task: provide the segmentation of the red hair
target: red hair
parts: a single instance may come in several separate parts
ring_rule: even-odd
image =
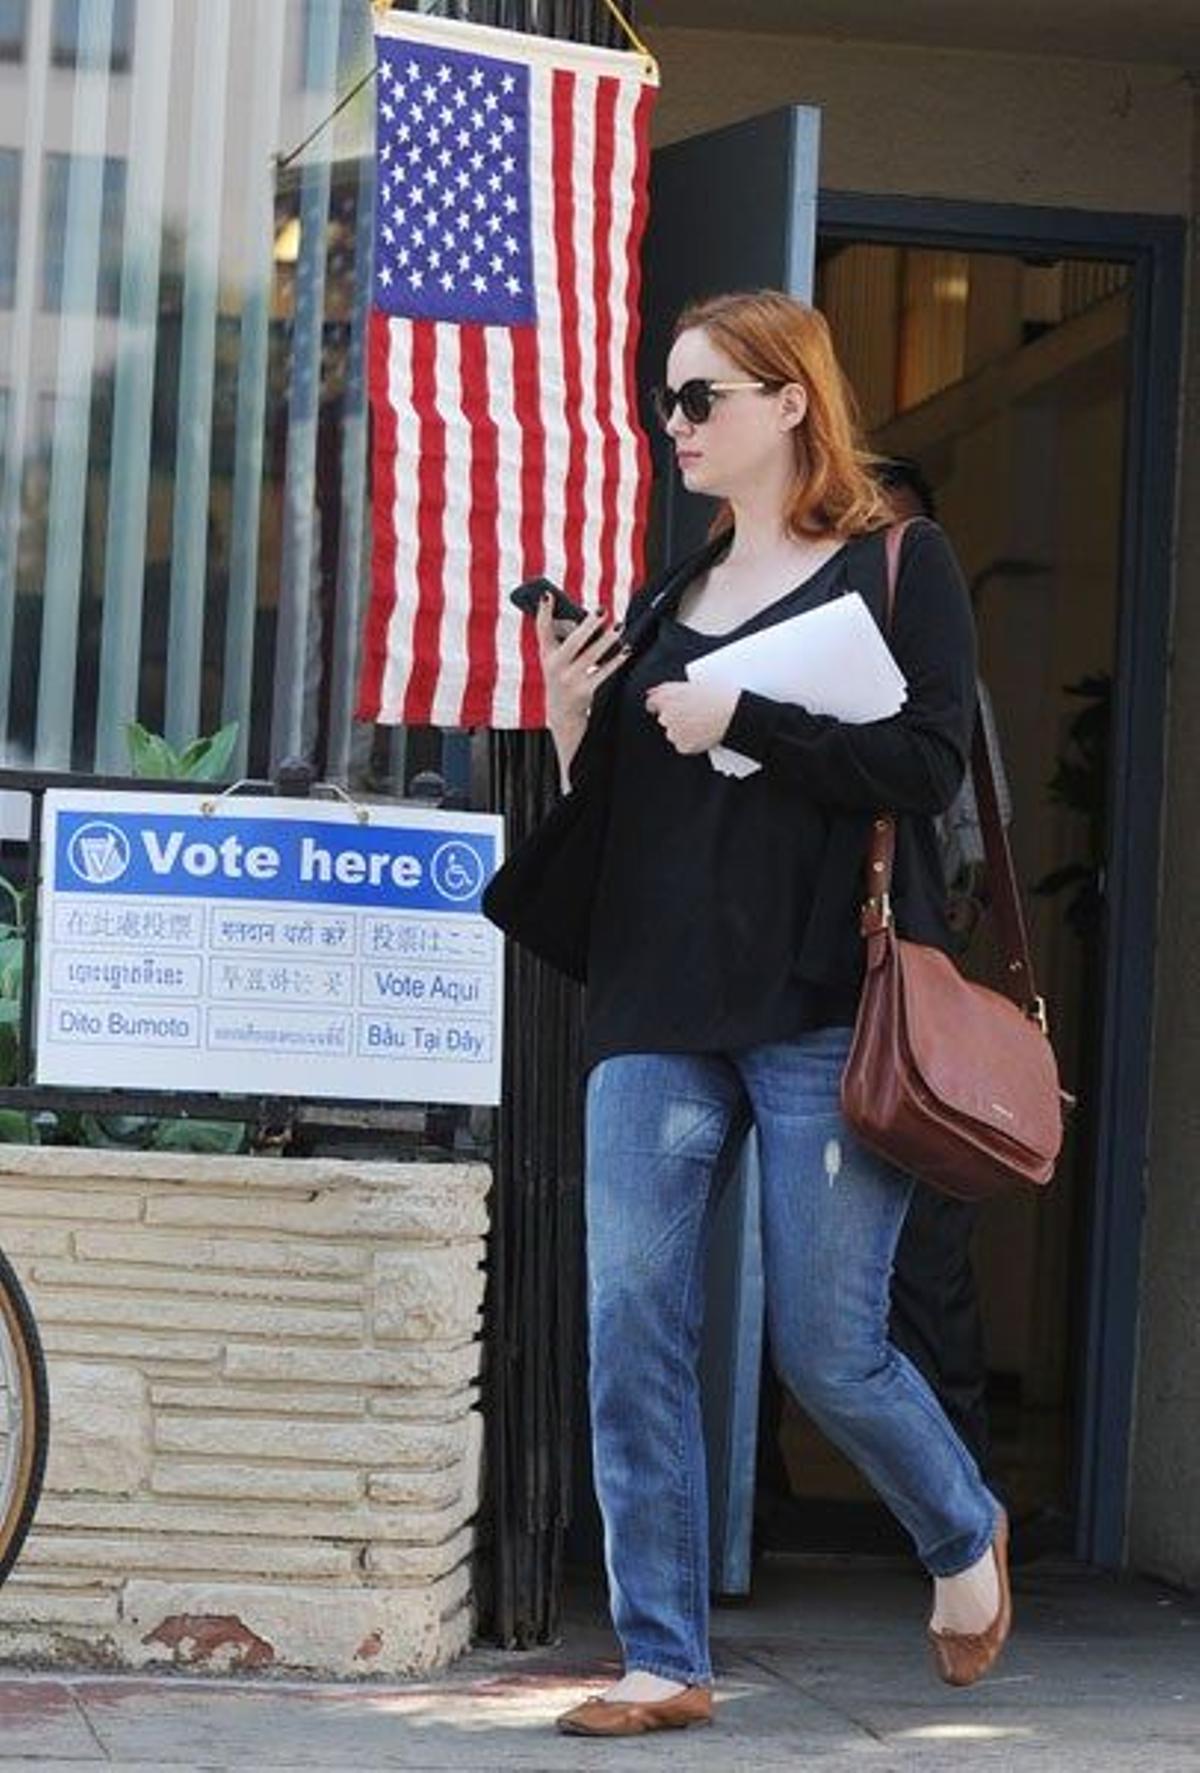
[[[686,331],[700,329],[749,377],[777,387],[795,383],[807,392],[807,412],[795,430],[796,476],[786,515],[793,536],[834,533],[849,538],[877,528],[891,520],[891,506],[873,471],[877,458],[862,443],[854,394],[836,357],[828,325],[818,310],[776,290],[717,295],[688,305],[675,322],[673,341]],[[732,525],[732,511],[724,504],[713,523],[714,535]]]

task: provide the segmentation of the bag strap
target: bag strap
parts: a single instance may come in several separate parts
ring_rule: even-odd
[[[992,754],[982,716],[977,708],[972,739],[971,770],[982,833],[993,909],[996,915],[1005,970],[1004,988],[1021,1009],[1047,1027],[1044,1002],[1037,992],[1026,923],[1009,842],[1001,815]],[[890,897],[896,850],[896,823],[893,815],[878,814],[873,821],[867,859],[867,884],[862,916],[862,932],[865,937],[891,922]],[[886,571],[885,633],[890,639],[903,541],[910,519],[890,525],[885,535]]]

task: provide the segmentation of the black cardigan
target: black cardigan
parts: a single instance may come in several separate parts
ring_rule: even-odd
[[[859,907],[863,896],[863,867],[870,820],[880,810],[897,814],[897,849],[892,898],[897,927],[904,936],[948,949],[951,945],[944,914],[945,890],[932,817],[951,803],[967,769],[976,702],[975,636],[967,588],[945,536],[937,525],[923,518],[908,526],[902,549],[890,645],[909,686],[903,711],[886,720],[856,726],[743,691],[725,740],[786,782],[793,779],[832,813],[827,847],[796,964],[799,974],[821,985],[844,979],[860,965]],[[726,541],[718,538],[637,593],[626,614],[625,640],[638,653],[648,644],[662,615],[673,614],[688,584],[716,558]],[[590,795],[604,795],[615,741],[615,685],[621,673],[602,687],[570,770],[571,786]],[[886,576],[883,531],[851,543],[844,568],[849,586],[859,591],[883,628]]]

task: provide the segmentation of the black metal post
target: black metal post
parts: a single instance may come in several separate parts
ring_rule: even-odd
[[[30,794],[30,823],[28,863],[26,878],[23,937],[24,959],[22,974],[17,1050],[17,1083],[22,1086],[30,1085],[33,1078],[34,1052],[33,1027],[34,981],[37,952],[38,921],[40,912],[41,860],[41,842],[43,815],[43,791],[37,790]]]

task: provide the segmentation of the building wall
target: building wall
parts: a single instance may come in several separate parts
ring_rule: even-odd
[[[817,104],[822,110],[822,184],[829,189],[1189,216],[1191,220],[1191,286],[1186,325],[1175,618],[1164,836],[1165,854],[1151,1134],[1147,1179],[1139,1369],[1130,1492],[1129,1557],[1135,1567],[1200,1586],[1200,1317],[1194,1280],[1200,1248],[1200,1095],[1200,997],[1193,909],[1200,892],[1200,846],[1193,767],[1200,748],[1200,391],[1200,114],[1194,77],[1184,69],[957,52],[812,39],[670,29],[649,34],[664,71],[657,135],[662,143],[793,102]]]
[[[822,110],[822,182],[830,189],[1183,214],[1189,208],[1192,89],[1185,69],[831,41],[798,36],[664,29],[646,34],[662,65],[663,85],[656,122],[657,140],[664,143],[792,102],[812,103]]]

